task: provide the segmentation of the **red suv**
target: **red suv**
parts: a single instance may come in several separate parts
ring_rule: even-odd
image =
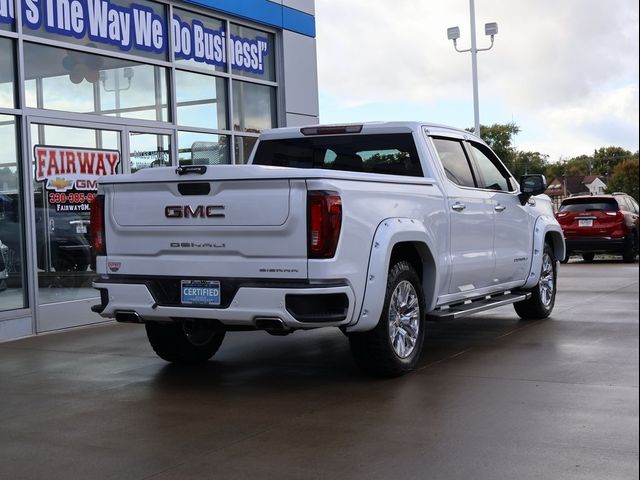
[[[631,197],[623,193],[615,193],[611,195],[577,196],[568,198],[563,201],[557,213],[556,217],[564,232],[567,253],[564,261],[566,262],[571,254],[580,253],[586,262],[592,261],[596,253],[607,253],[622,254],[624,262],[633,262],[638,251],[638,223],[639,207],[637,202]]]

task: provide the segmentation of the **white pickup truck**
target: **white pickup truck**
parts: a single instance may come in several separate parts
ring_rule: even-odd
[[[217,352],[227,331],[260,329],[279,336],[303,329],[338,326],[346,335],[357,363],[367,371],[388,376],[404,374],[417,364],[422,350],[426,320],[447,320],[512,303],[522,319],[546,319],[555,305],[557,264],[565,255],[564,237],[544,191],[547,183],[541,175],[524,176],[519,184],[482,140],[467,132],[438,125],[408,122],[275,129],[262,133],[247,166],[197,165],[149,169],[134,174],[103,177],[91,213],[91,237],[98,277],[93,285],[101,293],[101,303],[92,308],[101,315],[122,322],[144,323],[151,346],[161,358],[173,362],[205,362]]]

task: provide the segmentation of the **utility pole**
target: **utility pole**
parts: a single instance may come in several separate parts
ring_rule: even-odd
[[[462,50],[458,49],[457,44],[457,39],[460,38],[460,30],[458,26],[448,28],[447,33],[448,39],[453,41],[455,50],[460,53],[471,52],[472,62],[472,72],[474,111],[474,133],[480,137],[479,103],[477,61],[477,52],[490,50],[493,46],[494,42],[494,37],[498,32],[498,28],[497,23],[493,22],[485,24],[485,35],[490,36],[491,43],[489,47],[477,49],[476,32],[475,11],[474,0],[469,0],[471,37],[471,48]]]

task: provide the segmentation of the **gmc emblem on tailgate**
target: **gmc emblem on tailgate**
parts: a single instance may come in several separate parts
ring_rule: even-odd
[[[165,207],[164,211],[167,218],[225,218],[224,209],[226,208],[222,205],[200,205],[193,207],[189,205],[170,205]]]

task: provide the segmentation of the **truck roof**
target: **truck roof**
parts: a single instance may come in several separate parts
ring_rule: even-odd
[[[334,124],[314,124],[292,127],[284,127],[265,130],[261,132],[261,139],[289,138],[305,136],[301,132],[302,128],[321,127],[330,127],[362,125],[361,134],[373,133],[377,134],[388,133],[407,133],[421,129],[423,127],[440,131],[454,133],[460,135],[478,138],[475,134],[465,130],[431,122],[407,121],[394,121],[388,122],[374,121],[369,122]]]

